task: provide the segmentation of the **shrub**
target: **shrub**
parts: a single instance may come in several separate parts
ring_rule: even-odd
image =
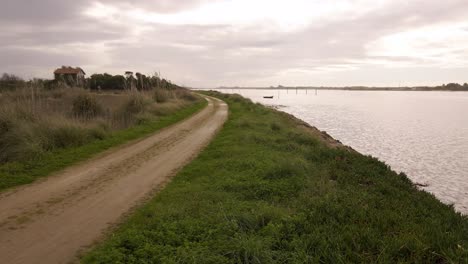
[[[198,97],[192,93],[190,92],[185,92],[184,94],[183,92],[182,99],[189,101],[197,101],[198,99]]]
[[[171,98],[172,98],[171,92],[165,89],[155,89],[154,93],[153,98],[157,103],[162,103],[166,102]]]
[[[5,162],[23,160],[27,160],[32,158],[36,156],[42,152],[42,147],[43,137],[35,134],[41,129],[29,122],[20,122],[20,120],[11,120],[8,129],[3,132],[0,136],[0,162]]]
[[[94,118],[103,112],[102,108],[94,97],[88,94],[83,94],[78,96],[73,100],[73,107],[72,112],[74,116],[79,118],[86,119],[90,119]]]
[[[166,116],[171,114],[186,106],[187,105],[185,102],[181,101],[173,101],[168,103],[160,104],[156,103],[151,105],[151,107],[149,107],[148,112],[155,116]]]
[[[51,145],[45,147],[48,149],[64,148],[71,147],[81,146],[89,141],[89,137],[86,130],[80,127],[68,125],[66,126],[58,127],[51,130],[51,142],[50,140]]]
[[[153,120],[154,120],[154,116],[152,114],[148,113],[144,112],[146,113],[143,113],[136,115],[135,120],[136,118],[136,122],[134,122],[138,125],[141,125],[149,122]]]
[[[198,99],[198,97],[188,90],[186,89],[178,89],[177,92],[177,97],[184,100],[189,101],[197,101]]]
[[[135,114],[142,113],[145,109],[145,101],[143,96],[139,94],[133,94],[124,106],[123,111],[124,113]]]
[[[108,127],[104,126],[98,126],[100,127],[96,127],[89,130],[89,132],[88,132],[92,140],[93,139],[102,140],[106,138],[109,134]]]

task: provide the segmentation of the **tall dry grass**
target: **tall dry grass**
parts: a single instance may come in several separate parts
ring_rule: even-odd
[[[29,87],[22,89],[0,93],[0,164],[8,162],[32,160],[44,153],[58,149],[79,146],[90,142],[108,137],[114,131],[128,128],[135,125],[156,120],[161,116],[168,115],[189,104],[196,99],[185,89],[167,89],[161,92],[157,91],[108,93],[93,93],[89,91],[80,89],[69,89],[47,90],[37,87]],[[163,101],[154,99],[157,92],[167,96]]]

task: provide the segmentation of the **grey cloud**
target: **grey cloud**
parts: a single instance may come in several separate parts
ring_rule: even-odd
[[[17,49],[12,48],[8,49],[5,49],[0,52],[0,60],[8,64],[25,64],[33,66],[52,66],[63,63],[68,61],[72,64],[82,64],[87,63],[87,59],[77,54],[66,54],[68,53],[61,54],[53,53],[41,50],[31,50]]]
[[[283,38],[289,40],[286,45],[282,48],[284,56],[281,56],[281,61],[300,62],[306,62],[310,59],[327,61],[328,60],[339,60],[343,61],[350,60],[363,59],[367,57],[365,48],[366,44],[379,38],[380,37],[417,27],[434,23],[463,19],[468,7],[468,2],[457,0],[450,0],[440,4],[428,4],[428,1],[414,1],[409,4],[402,6],[394,4],[387,6],[361,17],[348,19],[344,19],[321,26],[317,26],[313,25],[303,31],[283,36]],[[420,18],[416,20],[409,20],[405,19],[416,14]],[[423,6],[427,8],[420,8]]]
[[[58,45],[74,43],[82,43],[97,42],[109,40],[113,40],[117,39],[122,36],[117,32],[101,32],[80,29],[71,32],[67,30],[53,31],[36,31],[28,32],[20,34],[14,39],[9,36],[3,36],[0,32],[0,42],[4,45],[38,46],[49,45]]]
[[[27,1],[21,0],[8,2],[0,11],[0,20],[7,21],[9,26],[0,25],[0,72],[8,67],[18,69],[32,65],[51,67],[64,64],[78,65],[83,64],[104,71],[113,71],[117,73],[130,68],[148,73],[154,70],[161,70],[168,73],[170,78],[198,86],[203,84],[211,86],[224,84],[235,85],[268,78],[288,69],[305,69],[312,70],[323,66],[345,64],[359,66],[367,60],[387,60],[397,62],[425,63],[417,59],[405,57],[371,57],[366,54],[366,45],[380,37],[418,27],[441,22],[465,20],[468,3],[464,0],[429,1],[418,0],[405,2],[399,1],[388,3],[381,8],[363,16],[335,18],[309,26],[300,31],[290,32],[265,32],[253,27],[238,30],[229,25],[175,25],[147,24],[145,30],[132,41],[127,40],[127,34],[133,25],[113,25],[94,19],[83,17],[80,13],[93,1]],[[91,54],[76,54],[66,55],[30,49],[39,46],[55,47],[74,43],[104,43],[109,49],[108,56],[111,61],[98,64],[86,57]],[[100,1],[104,3],[143,8],[151,11],[172,13],[190,9],[209,2],[200,0],[174,1],[168,0],[120,1]],[[29,31],[16,31],[14,25],[29,25]],[[15,44],[27,49],[11,49]],[[350,78],[346,73],[339,76]],[[18,32],[13,38],[11,32]]]
[[[0,11],[0,20],[3,23],[8,23],[12,24],[17,23],[25,24],[36,23],[49,25],[56,22],[66,20],[80,15],[78,14],[82,11],[82,7],[87,5],[89,1],[52,0],[42,0],[38,1],[22,0],[5,0],[7,1],[2,1]]]
[[[160,13],[174,13],[192,9],[208,3],[219,2],[219,0],[176,0],[178,1],[172,0],[145,0],[137,1],[119,0],[114,1],[100,1],[106,3],[118,4],[147,10],[148,11]]]

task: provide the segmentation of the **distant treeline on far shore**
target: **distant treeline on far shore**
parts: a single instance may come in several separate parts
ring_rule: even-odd
[[[113,75],[105,73],[103,74],[92,74],[89,78],[85,78],[83,88],[94,90],[149,90],[155,88],[163,88],[167,89],[174,88],[180,88],[180,87],[163,78],[156,74],[149,76],[140,73],[121,75]],[[3,73],[0,77],[0,92],[10,90],[32,86],[40,86],[49,89],[51,89],[76,86],[76,84],[72,83],[65,79],[51,79],[53,80],[35,78],[30,80],[25,80],[13,74]]]
[[[468,91],[468,83],[461,84],[455,83],[450,83],[437,86],[425,86],[403,87],[374,87],[358,86],[336,87],[328,87],[322,86],[318,87],[312,86],[283,86],[281,85],[273,87],[274,86],[266,87],[227,87],[223,86],[216,89],[279,89],[298,89],[337,90],[342,90],[365,91]]]

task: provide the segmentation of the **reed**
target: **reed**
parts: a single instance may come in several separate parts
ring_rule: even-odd
[[[81,146],[90,142],[108,137],[112,133],[140,124],[145,121],[157,120],[159,117],[171,114],[192,102],[193,98],[188,97],[189,92],[182,88],[174,89],[156,89],[161,91],[132,92],[128,91],[98,93],[83,89],[75,88],[49,90],[32,82],[25,87],[12,90],[4,91],[0,96],[0,165],[9,162],[24,162],[35,158],[44,153],[58,149]],[[166,94],[164,102],[154,100],[154,93]],[[181,96],[176,97],[176,93]]]

